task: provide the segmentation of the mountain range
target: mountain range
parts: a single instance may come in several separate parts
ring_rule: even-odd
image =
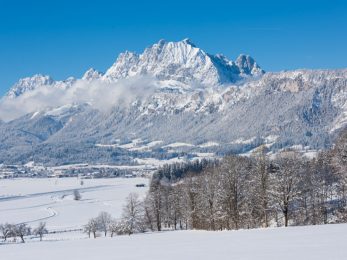
[[[167,42],[163,40],[145,49],[142,54],[130,52],[121,53],[115,62],[105,73],[90,68],[80,79],[70,78],[57,82],[49,76],[40,74],[18,80],[0,101],[0,163],[13,164],[24,164],[31,161],[52,165],[79,163],[114,164],[135,164],[147,161],[168,159],[214,157],[228,153],[249,153],[260,145],[265,144],[271,153],[290,146],[306,151],[314,151],[331,146],[337,134],[347,123],[347,70],[300,70],[277,72],[265,72],[251,56],[242,54],[233,62],[221,54],[211,55],[196,46],[188,38],[178,42]]]

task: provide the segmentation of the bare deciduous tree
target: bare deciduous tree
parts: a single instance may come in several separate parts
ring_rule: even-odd
[[[91,218],[93,219],[90,219],[86,225],[85,225],[83,229],[85,233],[87,233],[90,239],[90,234],[92,233],[95,239],[96,237],[96,233],[98,230],[98,222],[95,218]]]
[[[98,226],[99,230],[103,232],[106,238],[107,235],[107,232],[110,224],[112,220],[112,216],[109,213],[105,212],[100,212],[97,218],[96,219]]]
[[[5,242],[6,240],[7,242],[7,238],[9,238],[12,234],[13,236],[13,225],[6,223],[7,224],[0,225],[0,231]]]
[[[15,236],[17,236],[21,238],[22,243],[25,243],[24,237],[27,236],[31,234],[31,228],[24,223],[22,224],[16,225],[14,228],[14,232]]]
[[[40,238],[40,240],[41,242],[44,234],[48,234],[48,231],[46,227],[46,223],[44,222],[40,222],[37,228],[36,227],[33,231],[34,234],[39,236]]]
[[[116,220],[112,220],[109,224],[109,225],[108,229],[112,238],[114,236],[114,234],[118,234],[119,230],[119,224]]]
[[[126,199],[126,203],[123,208],[122,221],[123,219],[123,225],[126,225],[126,230],[129,235],[134,233],[135,232],[141,231],[143,223],[143,211],[142,204],[137,193],[130,193],[128,197]]]
[[[274,199],[276,201],[282,212],[284,217],[284,226],[288,226],[288,223],[290,215],[290,211],[293,207],[292,202],[295,199],[299,196],[301,191],[300,186],[302,170],[302,162],[299,156],[293,151],[286,151],[277,155],[275,163],[278,169],[273,172],[272,177],[273,183],[271,192]]]

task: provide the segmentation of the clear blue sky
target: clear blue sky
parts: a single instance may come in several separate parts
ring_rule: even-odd
[[[7,89],[21,77],[29,76],[36,73],[49,74],[55,79],[63,79],[69,76],[80,77],[90,66],[103,71],[113,63],[118,54],[126,49],[139,52],[162,38],[175,41],[188,37],[198,46],[210,53],[222,53],[234,60],[239,53],[251,54],[266,71],[274,71],[298,68],[340,68],[347,67],[347,2],[340,0],[331,0],[251,1],[221,1],[217,0],[205,1],[174,0],[168,1],[110,1],[100,0],[96,1],[60,0],[30,1],[0,0],[0,95],[4,94]]]

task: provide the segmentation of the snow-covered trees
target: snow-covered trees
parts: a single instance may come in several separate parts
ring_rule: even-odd
[[[44,234],[48,234],[48,230],[46,229],[46,225],[44,222],[40,222],[37,228],[35,228],[32,233],[31,231],[31,227],[24,223],[18,224],[11,224],[5,223],[7,224],[0,225],[0,229],[1,235],[5,242],[6,242],[8,238],[14,238],[14,241],[16,241],[16,237],[20,238],[22,243],[26,242],[25,241],[24,237],[25,239],[26,236],[35,235],[39,236],[41,241]]]
[[[96,217],[97,226],[98,224],[98,229],[103,232],[105,236],[107,236],[107,232],[109,228],[110,223],[112,222],[112,218],[110,214],[106,212],[100,212],[97,218]]]
[[[337,140],[334,148],[332,151],[332,164],[334,168],[335,173],[339,179],[340,180],[338,184],[338,195],[341,206],[345,209],[344,210],[342,210],[347,212],[346,206],[347,208],[347,128],[340,136]]]
[[[91,232],[92,233],[94,238],[96,238],[96,233],[99,229],[98,223],[96,219],[97,218],[94,218],[90,219],[86,225],[85,225],[83,229],[85,233],[87,233],[90,239]]]
[[[328,223],[329,211],[332,213],[333,208],[330,207],[334,204],[332,200],[332,194],[336,193],[339,181],[337,177],[333,172],[331,161],[331,156],[325,152],[321,152],[317,157],[310,161],[305,162],[303,166],[304,170],[302,177],[303,178],[301,187],[302,191],[299,200],[299,205],[302,210],[301,214],[296,214],[296,217],[302,219],[296,219],[296,223],[311,224],[315,225],[318,224],[324,224]]]
[[[257,195],[255,196],[253,201],[254,205],[254,209],[257,213],[259,217],[259,221],[262,222],[262,227],[268,227],[269,223],[270,213],[271,209],[269,208],[270,204],[270,198],[269,189],[271,184],[270,181],[270,164],[268,159],[266,155],[266,146],[262,145],[256,150],[254,154],[256,161],[254,166],[253,175],[255,175],[251,179],[251,185],[253,186],[254,190]]]
[[[250,160],[244,157],[228,156],[223,161],[221,165],[220,172],[222,176],[221,203],[222,208],[225,209],[225,213],[227,229],[239,229],[241,222],[241,217],[247,212],[245,208],[247,203],[248,196],[247,195],[247,181],[248,175],[250,168]]]
[[[100,212],[98,216],[89,220],[87,224],[84,227],[84,232],[88,234],[89,238],[92,233],[95,239],[98,232],[102,232],[106,238],[108,232],[110,232],[112,238],[114,234],[120,235],[125,234],[131,235],[131,234],[144,231],[146,229],[146,225],[144,221],[144,215],[143,204],[136,193],[132,193],[126,198],[126,202],[124,206],[122,215],[121,219],[117,220],[113,218],[109,213],[105,212]]]
[[[146,217],[149,219],[146,221],[153,221],[153,225],[157,231],[161,231],[162,227],[163,201],[162,203],[163,198],[162,193],[163,188],[164,188],[159,180],[153,179],[148,196],[147,195],[146,208],[148,205],[148,212],[146,212]]]
[[[124,227],[124,232],[130,235],[136,232],[144,231],[143,230],[143,210],[142,203],[139,199],[138,194],[134,193],[131,193],[126,199],[126,203],[123,209],[122,220],[121,224],[122,223]]]
[[[78,190],[74,190],[73,192],[73,196],[74,200],[79,201],[77,200],[81,200],[82,197],[81,196],[80,192]]]
[[[219,216],[219,203],[221,198],[219,192],[220,187],[219,186],[220,182],[220,178],[216,178],[215,172],[215,168],[206,169],[205,173],[200,179],[199,187],[201,185],[201,192],[198,193],[198,202],[199,200],[198,208],[203,208],[202,215],[203,219],[205,220],[209,230],[215,230],[216,228],[217,220]]]
[[[40,241],[42,241],[43,235],[48,233],[48,231],[46,227],[46,223],[44,222],[40,222],[37,228],[34,229],[33,232],[34,235],[38,235],[40,237]]]
[[[1,235],[5,242],[6,240],[7,242],[7,238],[11,237],[13,234],[13,225],[6,223],[7,224],[2,224],[0,225],[0,229]]]
[[[17,236],[21,238],[22,243],[25,243],[24,237],[31,234],[31,228],[24,223],[23,224],[19,224],[14,226],[13,232],[14,236]]]
[[[111,225],[114,221],[109,213],[105,212],[100,212],[98,216],[89,220],[87,224],[83,226],[83,231],[88,234],[89,239],[92,233],[95,239],[97,235],[97,232],[103,232],[104,236],[107,236],[107,233],[110,229]],[[113,232],[112,234],[113,236],[114,230],[110,231]]]
[[[315,158],[311,159],[304,157],[294,150],[285,150],[278,153],[270,159],[266,155],[266,146],[261,146],[251,157],[233,156],[226,156],[219,162],[201,167],[199,171],[181,173],[182,167],[178,167],[179,174],[174,173],[175,167],[166,167],[153,176],[149,192],[143,205],[145,222],[148,229],[160,231],[164,228],[197,229],[206,229],[210,230],[225,229],[254,228],[258,227],[318,224],[334,222],[347,222],[347,133],[342,135],[335,147],[329,151],[320,152]]]
[[[275,169],[272,173],[271,177],[273,182],[271,189],[271,194],[274,199],[275,203],[279,206],[284,216],[284,226],[288,226],[288,222],[290,215],[290,211],[294,209],[293,200],[299,197],[301,192],[300,185],[302,181],[303,168],[301,164],[301,159],[297,156],[295,152],[291,151],[287,151],[281,153],[277,155],[275,162]]]
[[[323,224],[333,222],[347,222],[347,178],[346,167],[347,150],[346,146],[347,140],[347,134],[344,139],[340,137],[339,142],[332,150],[321,152],[314,158],[310,159],[302,156],[294,150],[282,150],[268,159],[266,146],[262,146],[249,157],[232,155],[226,156],[218,162],[199,164],[190,163],[187,167],[178,164],[174,166],[165,166],[153,176],[148,193],[144,200],[140,200],[136,194],[131,194],[127,197],[123,211],[122,218],[117,221],[113,220],[106,225],[111,234],[131,234],[147,230],[180,229],[202,229],[211,230],[234,229],[244,229],[261,227],[318,224]],[[95,232],[104,229],[98,224]],[[89,232],[94,229],[88,228]]]
[[[174,229],[175,231],[177,228],[182,229],[183,227],[183,214],[184,210],[182,207],[182,202],[184,198],[182,195],[182,190],[181,186],[177,186],[174,188],[170,187],[169,194],[170,218],[170,222]]]
[[[111,238],[112,236],[113,238],[114,234],[118,234],[119,230],[119,225],[117,221],[112,219],[110,223],[109,224],[108,230],[109,230]]]

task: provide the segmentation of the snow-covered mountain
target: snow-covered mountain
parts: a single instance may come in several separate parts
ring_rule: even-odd
[[[49,86],[50,87],[65,88],[65,89],[73,85],[76,81],[73,77],[70,77],[63,81],[55,81],[49,76],[47,75],[37,74],[33,76],[20,79],[19,81],[12,86],[5,96],[5,98],[12,99],[16,98],[22,95],[23,94],[28,93],[41,87],[45,87]]]
[[[264,72],[250,56],[241,55],[234,63],[222,55],[210,55],[194,45],[188,38],[182,41],[176,42],[166,42],[162,40],[147,49],[140,55],[131,52],[127,52],[120,54],[117,60],[106,72],[103,78],[111,80],[132,77],[130,76],[149,74],[154,76],[160,80],[174,80],[189,84],[199,83],[205,85],[216,85],[234,82],[244,77],[264,74]]]
[[[161,81],[166,80],[171,80],[186,84],[193,86],[197,85],[202,86],[214,86],[233,83],[243,79],[264,74],[264,72],[252,57],[243,54],[238,57],[235,62],[229,60],[224,56],[220,54],[216,55],[210,55],[194,45],[188,38],[178,42],[166,42],[162,40],[148,48],[146,48],[142,54],[138,54],[127,51],[119,55],[115,63],[104,74],[92,68],[86,71],[82,78],[85,81],[98,80],[109,82],[115,82],[119,80],[137,76],[152,76]],[[45,86],[50,86],[64,88],[70,87],[76,81],[73,77],[63,81],[54,81],[50,76],[38,74],[31,77],[21,79],[8,91],[7,97],[13,98],[17,97],[26,92],[31,91],[38,87]]]
[[[49,76],[38,74],[35,75],[31,77],[28,77],[21,79],[15,84],[12,87],[8,92],[6,96],[9,98],[15,98],[21,95],[26,92],[31,91],[40,86],[45,85],[52,85],[55,81]]]
[[[208,54],[196,46],[189,39],[177,42],[166,42],[162,40],[147,49],[141,54],[126,52],[119,55],[115,63],[104,73],[91,69],[86,72],[81,79],[70,78],[63,81],[54,81],[51,77],[39,75],[21,80],[13,86],[0,102],[1,111],[10,112],[25,103],[25,112],[21,116],[0,124],[0,162],[15,163],[24,163],[32,160],[52,164],[85,162],[102,163],[135,163],[155,158],[159,159],[203,157],[211,157],[230,152],[245,153],[264,143],[273,151],[286,147],[294,146],[309,151],[323,148],[329,146],[340,129],[347,125],[347,70],[301,70],[273,73],[265,73],[252,57],[242,54],[234,61],[228,60],[225,56]]]
[[[102,73],[98,71],[93,68],[90,68],[90,69],[86,71],[82,78],[82,80],[90,81],[97,80],[101,78],[103,74]]]

